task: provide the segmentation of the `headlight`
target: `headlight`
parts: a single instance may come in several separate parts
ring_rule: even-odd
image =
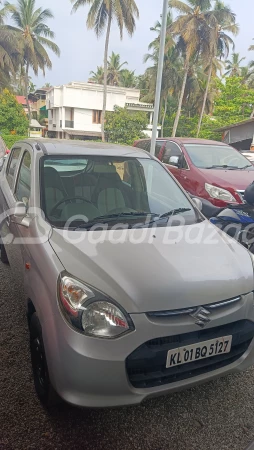
[[[71,325],[81,332],[88,336],[100,338],[106,338],[110,339],[118,337],[127,332],[134,330],[134,327],[130,317],[123,309],[118,306],[105,295],[95,289],[88,286],[78,280],[67,274],[61,274],[59,281],[59,297],[61,309],[65,317]]]
[[[205,183],[205,189],[210,196],[210,197],[227,202],[236,202],[236,200],[234,196],[228,191],[224,189]]]

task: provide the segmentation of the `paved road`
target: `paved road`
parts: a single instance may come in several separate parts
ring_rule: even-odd
[[[4,266],[0,263],[0,425],[0,450],[58,449],[78,450],[138,450],[243,450],[254,438],[254,368],[241,375],[232,376],[180,393],[150,401],[138,407],[107,410],[97,410],[91,411],[72,408],[67,405],[55,410],[49,415],[40,405],[34,393],[28,350],[28,335],[23,305],[13,284],[9,267]]]

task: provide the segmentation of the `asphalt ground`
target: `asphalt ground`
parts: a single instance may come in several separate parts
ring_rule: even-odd
[[[231,450],[244,450],[254,439],[254,367],[244,373],[225,377],[198,387],[168,396],[151,400],[139,406],[118,409],[98,410],[77,409],[64,404],[49,413],[43,409],[36,397],[33,384],[30,362],[28,334],[24,305],[14,284],[10,268],[0,263],[0,450],[56,449],[113,450]]]

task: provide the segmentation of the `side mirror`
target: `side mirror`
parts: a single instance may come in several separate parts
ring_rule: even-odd
[[[174,166],[179,167],[179,165],[180,157],[178,156],[171,156],[169,159],[169,164]]]
[[[196,206],[201,212],[203,207],[202,201],[198,198],[192,198],[192,200]]]
[[[15,204],[14,211],[14,216],[17,218],[23,218],[25,217],[27,213],[27,209],[25,203],[21,201],[19,201]]]

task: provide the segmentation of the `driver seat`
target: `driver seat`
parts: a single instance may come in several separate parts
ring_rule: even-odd
[[[44,183],[45,201],[46,213],[49,214],[56,203],[64,198],[69,197],[65,189],[61,178],[57,170],[52,167],[46,167],[44,170]]]
[[[107,215],[110,211],[120,209],[124,209],[128,204],[125,194],[123,190],[123,185],[119,175],[116,170],[115,165],[96,165],[94,171],[95,174],[98,174],[98,178],[97,185],[93,194],[93,200],[102,215]]]

